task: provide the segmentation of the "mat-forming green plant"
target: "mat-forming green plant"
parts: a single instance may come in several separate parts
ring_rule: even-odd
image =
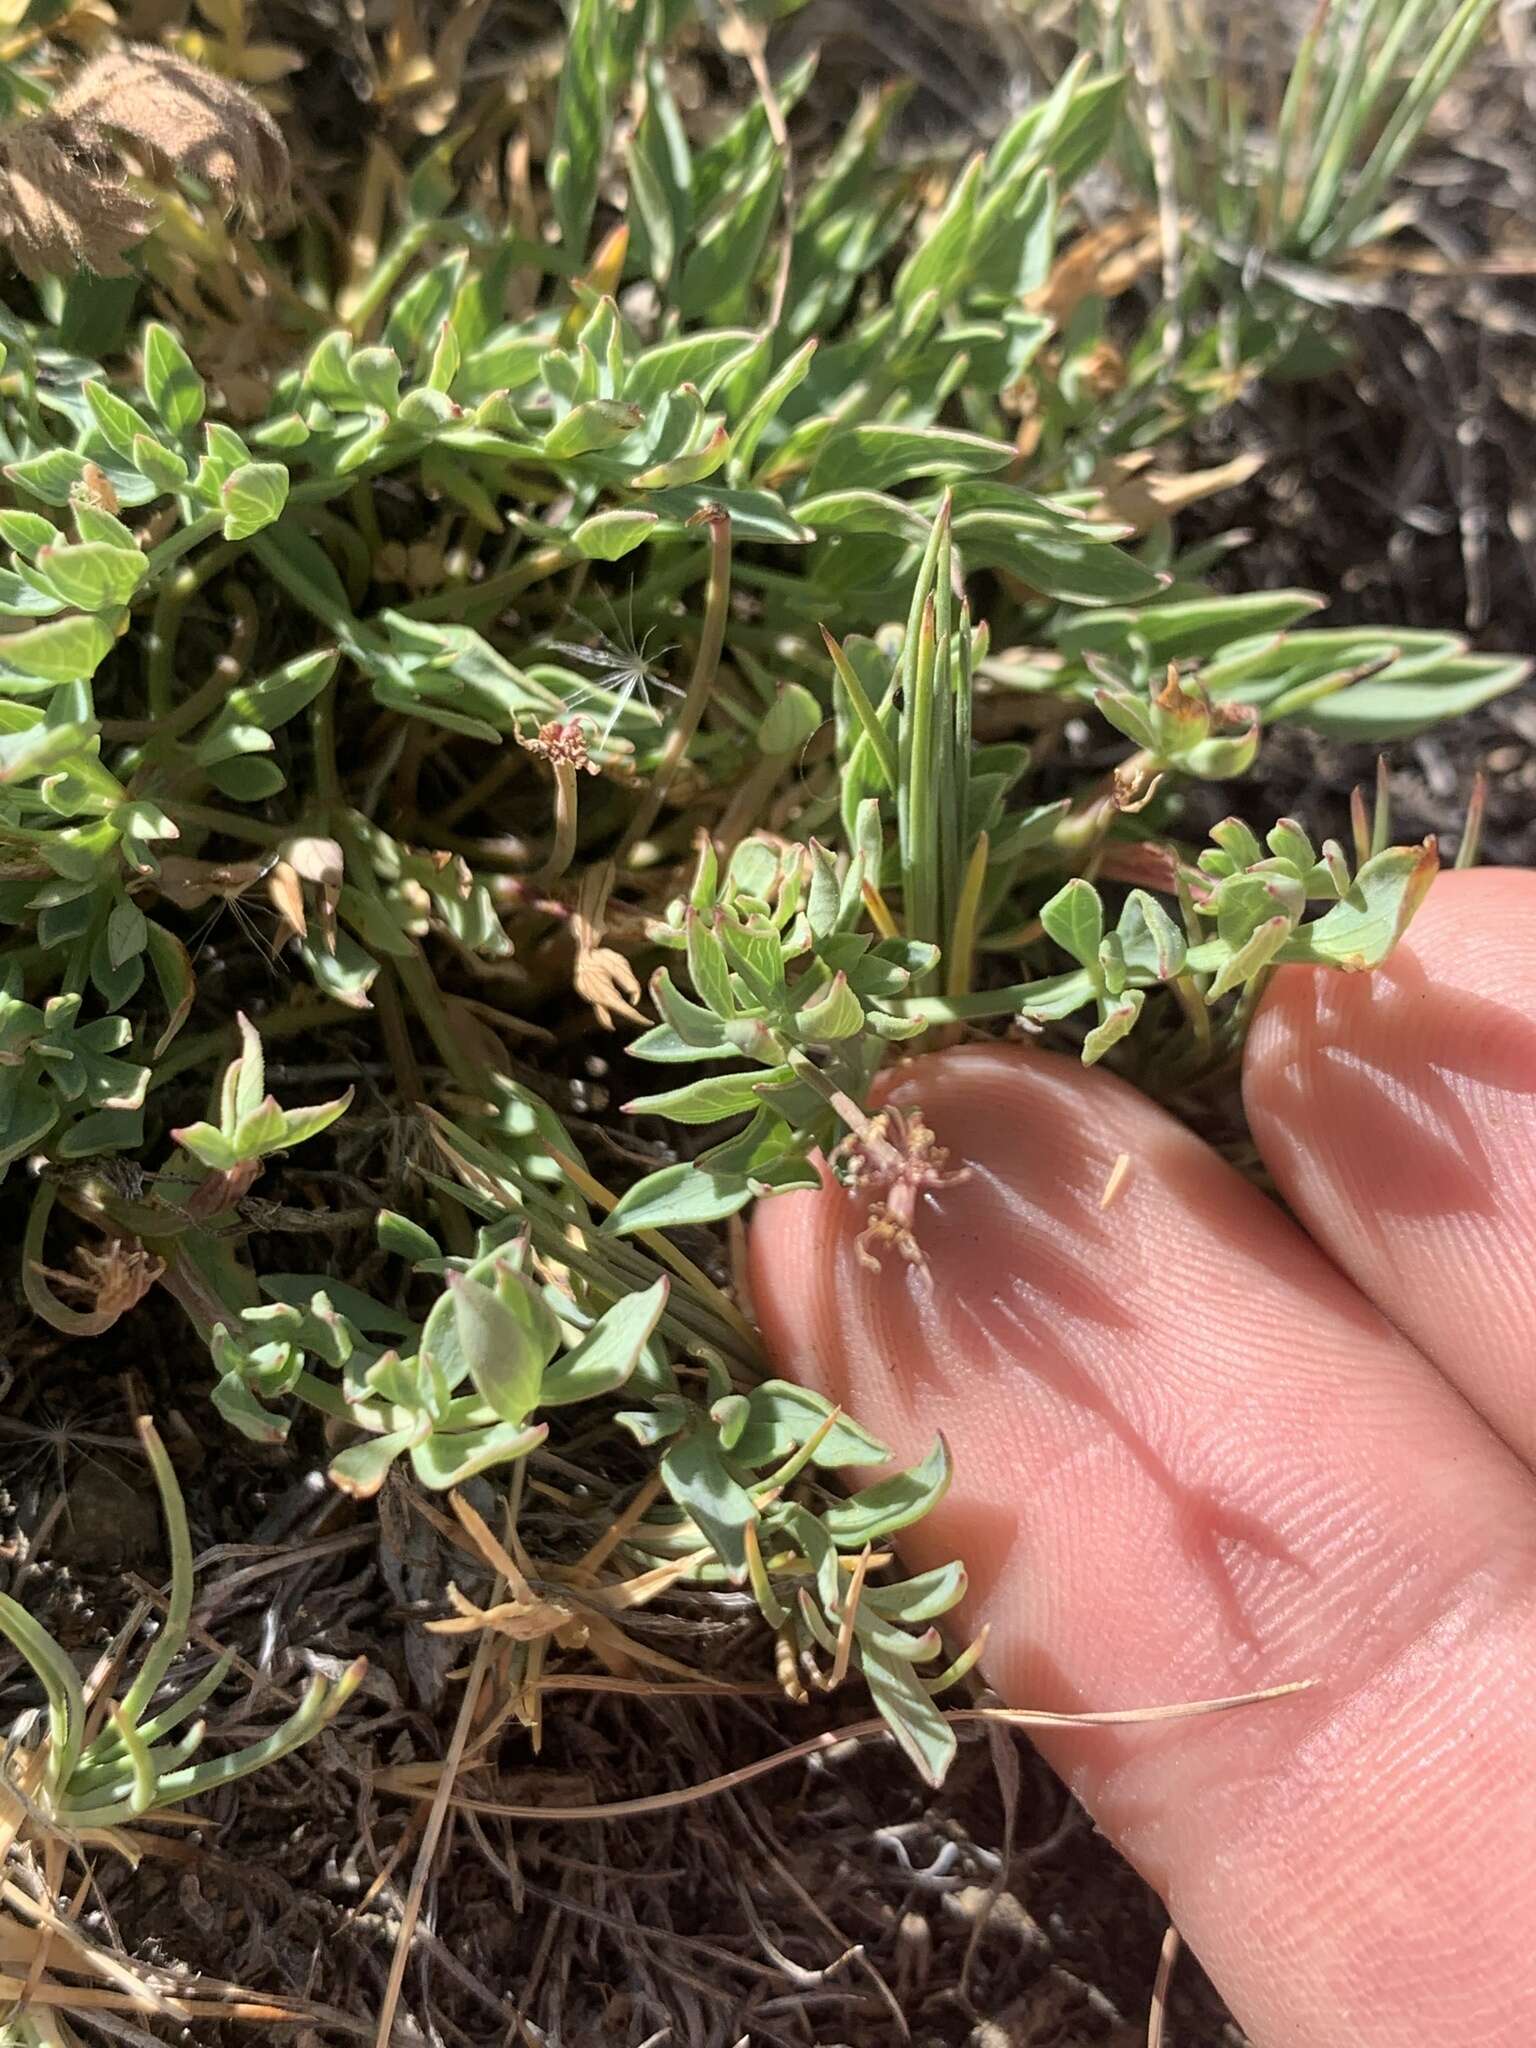
[[[1159,299],[1157,235],[1088,209],[1083,183],[1128,137],[1125,75],[1080,61],[955,175],[893,146],[899,91],[872,93],[828,152],[790,155],[809,59],[709,134],[685,115],[676,67],[702,31],[686,0],[577,1],[554,105],[538,233],[460,192],[454,136],[413,167],[380,250],[361,270],[302,236],[303,289],[245,244],[271,343],[263,405],[232,405],[212,314],[130,328],[133,294],[86,279],[0,306],[0,541],[0,1127],[33,1307],[83,1337],[163,1286],[208,1346],[218,1409],[247,1436],[277,1444],[306,1409],[325,1420],[335,1483],[367,1497],[398,1461],[433,1489],[547,1455],[572,1404],[597,1403],[653,1462],[664,1496],[624,1537],[628,1564],[684,1558],[697,1581],[749,1587],[791,1670],[827,1683],[858,1670],[921,1768],[941,1773],[952,1742],[932,1696],[955,1679],[932,1624],[960,1595],[959,1569],[891,1584],[877,1546],[939,1497],[947,1454],[843,1499],[830,1479],[885,1455],[848,1417],[761,1374],[754,1341],[697,1229],[814,1177],[819,1148],[869,1208],[865,1256],[921,1258],[921,1211],[946,1174],[920,1121],[869,1115],[869,1084],[892,1051],[1010,1018],[1172,1092],[1228,1066],[1270,970],[1288,959],[1365,969],[1386,956],[1434,873],[1433,847],[1391,847],[1385,804],[1336,842],[1286,818],[1261,837],[1232,817],[1198,846],[1184,824],[1192,786],[1243,779],[1275,725],[1391,742],[1509,689],[1523,666],[1438,633],[1310,626],[1311,594],[1211,588],[1229,542],[1180,549],[1169,512],[1234,474],[1179,475],[1180,436],[1325,330],[1317,307],[1216,257]],[[335,1175],[362,1105],[285,1109],[267,1092],[262,1041],[328,1071],[358,1067],[374,1024],[407,1173],[374,1165],[379,1249],[367,1280],[273,1270],[292,1146]],[[1330,107],[1362,65],[1384,126],[1356,199],[1312,232],[1361,125],[1332,118],[1296,197],[1294,113],[1274,165],[1276,245],[1319,266],[1359,239],[1421,103],[1373,9],[1371,39],[1307,45]],[[497,1030],[551,1030],[593,1051],[589,1015],[643,1022],[636,1058],[706,1072],[630,1102],[651,1166],[610,1195],[572,1135],[580,1091],[506,1055]],[[130,1715],[79,1747],[80,1716],[60,1691],[57,1797],[114,1814],[163,1780]],[[1464,45],[1467,6],[1444,14],[1437,81]],[[174,281],[177,252],[150,238],[142,276]]]

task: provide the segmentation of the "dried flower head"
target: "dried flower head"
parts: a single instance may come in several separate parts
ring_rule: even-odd
[[[44,117],[24,124],[0,138],[0,239],[7,244],[18,267],[32,279],[67,272],[82,264],[103,275],[122,274],[122,251],[143,237],[154,223],[154,207],[146,197],[128,186],[119,166],[76,137],[60,132]]]
[[[165,1270],[163,1260],[135,1242],[113,1237],[99,1251],[83,1245],[75,1250],[79,1271],[57,1270],[39,1265],[37,1271],[57,1285],[86,1297],[90,1306],[75,1322],[79,1334],[104,1334],[122,1315],[142,1301]]]
[[[1162,772],[1151,772],[1144,756],[1136,756],[1117,764],[1113,772],[1113,799],[1115,808],[1122,813],[1136,813],[1146,808],[1156,794],[1163,780]]]
[[[21,270],[34,278],[84,265],[102,275],[121,274],[124,251],[150,231],[156,214],[152,198],[131,182],[134,172],[163,183],[181,175],[199,180],[228,210],[239,206],[257,215],[280,207],[288,190],[289,159],[282,135],[268,114],[242,88],[172,53],[152,46],[132,45],[95,59],[57,96],[46,114],[0,133],[0,233]]]
[[[599,764],[591,760],[584,719],[577,717],[566,721],[552,720],[543,725],[533,737],[518,736],[518,742],[525,751],[554,765],[567,765],[576,770],[595,774],[599,773]]]

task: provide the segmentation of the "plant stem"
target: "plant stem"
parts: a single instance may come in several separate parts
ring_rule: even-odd
[[[792,754],[763,755],[737,788],[712,834],[722,858],[729,854],[741,840],[757,829],[764,816],[764,811],[779,782],[794,759]]]
[[[414,221],[406,226],[376,263],[365,283],[355,293],[344,293],[338,303],[338,314],[359,340],[366,332],[373,318],[409,264],[434,236],[444,232],[444,223],[436,218]]]
[[[335,702],[336,680],[334,674],[310,706],[311,737],[318,797],[328,812],[340,813],[345,808],[345,798],[337,761],[335,726]]]
[[[622,840],[614,863],[621,866],[653,827],[700,722],[714,684],[723,647],[729,605],[732,541],[730,516],[721,508],[712,506],[697,516],[709,526],[710,560],[701,633],[694,669],[682,707],[670,732],[645,797]]]
[[[148,1417],[138,1419],[139,1434],[159,1491],[168,1541],[171,1569],[169,1599],[161,1627],[119,1709],[125,1723],[133,1726],[143,1717],[158,1687],[186,1641],[191,1617],[194,1586],[193,1550],[184,1501],[170,1460]]]
[[[889,1006],[897,1015],[920,1018],[935,1024],[1012,1016],[1049,1006],[1056,997],[1072,993],[1081,984],[1085,1001],[1092,992],[1085,970],[1079,969],[1031,983],[1022,984],[955,997],[907,998],[891,1002]]]
[[[146,693],[149,713],[148,724],[152,730],[159,730],[173,715],[174,658],[182,611],[198,587],[196,575],[189,566],[168,576],[157,593],[150,629],[146,639]]]
[[[140,720],[102,720],[101,727],[103,737],[110,741],[122,743],[175,740],[187,732],[205,716],[218,709],[231,690],[231,679],[220,666],[187,698],[168,715],[150,717]],[[154,689],[152,683],[149,697],[154,701]]]
[[[550,886],[567,872],[575,855],[578,823],[577,770],[573,762],[561,760],[553,764],[555,783],[554,836],[548,860],[533,879],[537,886]]]
[[[820,628],[836,673],[862,730],[875,753],[888,787],[894,795],[900,784],[900,769],[896,745],[864,689],[863,685],[845,651],[824,626]]]
[[[457,586],[400,607],[404,616],[422,620],[475,618],[495,612],[502,603],[520,594],[525,589],[584,559],[575,547],[551,545],[539,549],[514,566],[477,584]]]
[[[197,515],[168,538],[150,550],[146,559],[149,576],[157,579],[171,566],[213,534],[222,530],[223,513],[215,511]]]
[[[990,842],[986,832],[980,832],[973,848],[956,908],[946,964],[946,995],[952,1000],[969,994],[982,897],[985,885]]]
[[[291,825],[270,825],[246,815],[203,804],[172,800],[171,808],[175,821],[181,824],[196,825],[259,845],[277,845],[290,836],[293,830]]]
[[[490,1100],[492,1092],[485,1073],[459,1042],[443,1004],[442,994],[424,957],[418,952],[392,962],[402,987],[426,1030],[442,1062],[456,1083],[477,1100]]]

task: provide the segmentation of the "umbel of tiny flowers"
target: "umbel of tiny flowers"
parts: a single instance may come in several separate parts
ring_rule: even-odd
[[[887,1106],[869,1117],[841,1093],[834,1098],[834,1105],[850,1129],[834,1149],[829,1162],[842,1184],[859,1199],[868,1201],[865,1226],[855,1241],[859,1261],[870,1270],[881,1270],[880,1249],[890,1246],[910,1266],[926,1263],[917,1235],[918,1205],[922,1195],[962,1183],[970,1177],[969,1167],[949,1167],[949,1155],[918,1110]]]

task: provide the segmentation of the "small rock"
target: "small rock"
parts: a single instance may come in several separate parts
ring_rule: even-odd
[[[162,1541],[158,1501],[145,1469],[110,1455],[97,1453],[87,1458],[70,1477],[65,1511],[48,1546],[58,1560],[78,1568],[120,1569],[141,1564],[157,1555]]]

